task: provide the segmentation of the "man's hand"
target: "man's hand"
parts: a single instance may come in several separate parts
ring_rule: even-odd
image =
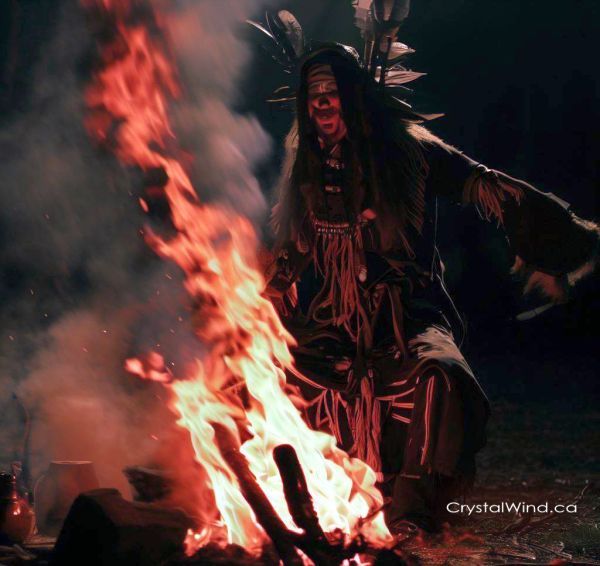
[[[527,264],[517,255],[514,264],[511,269],[511,273],[519,275],[527,279],[522,293],[525,295],[536,289],[544,296],[550,299],[553,304],[561,304],[567,302],[569,294],[569,282],[567,276],[555,276],[528,268]]]

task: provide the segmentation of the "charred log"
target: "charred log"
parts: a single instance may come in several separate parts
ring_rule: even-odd
[[[213,423],[216,441],[221,454],[237,478],[243,495],[255,514],[257,520],[271,539],[285,565],[302,565],[302,560],[296,551],[292,533],[288,530],[263,492],[251,471],[245,458],[240,452],[236,441],[231,433],[223,426]]]
[[[319,566],[337,566],[361,551],[373,554],[374,549],[369,549],[360,536],[346,547],[342,536],[337,544],[331,544],[319,524],[303,471],[293,448],[288,445],[283,445],[275,449],[275,458],[284,486],[284,491],[289,510],[297,526],[303,529],[305,533],[299,534],[290,531],[281,520],[261,489],[251,471],[245,458],[240,452],[236,441],[226,429],[220,425],[213,423],[218,447],[223,457],[237,478],[243,495],[255,514],[258,521],[271,539],[284,564],[303,564],[296,550],[300,550]]]
[[[188,528],[193,526],[192,520],[182,511],[144,503],[134,503],[124,500],[116,489],[98,489],[80,495],[73,504],[66,518],[55,547],[51,564],[58,566],[79,566],[83,564],[90,566],[127,566],[134,564],[141,566],[153,566],[161,563],[170,557],[182,552],[184,539]]]
[[[307,484],[306,479],[295,451],[291,445],[282,445],[275,448],[273,456],[283,482],[284,493],[289,510],[296,525],[305,531],[306,535],[316,543],[328,545],[327,539],[320,525]]]

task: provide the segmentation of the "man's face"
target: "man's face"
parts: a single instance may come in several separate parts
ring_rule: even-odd
[[[308,71],[308,114],[316,129],[319,137],[325,144],[331,145],[340,141],[346,134],[346,127],[342,115],[341,103],[335,78],[329,65],[314,65]]]

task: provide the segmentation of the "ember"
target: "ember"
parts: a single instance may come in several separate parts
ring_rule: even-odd
[[[125,0],[86,0],[83,4],[110,28],[112,35],[100,43],[101,66],[87,92],[88,131],[100,143],[111,149],[124,164],[136,166],[147,172],[161,170],[165,173],[164,193],[176,235],[168,240],[145,228],[146,242],[161,256],[176,263],[185,273],[185,285],[195,304],[196,335],[207,351],[191,370],[182,375],[166,368],[162,356],[153,351],[144,358],[127,360],[126,367],[133,374],[163,383],[171,395],[170,406],[179,415],[179,424],[188,430],[197,460],[206,470],[228,541],[257,552],[267,540],[265,525],[260,526],[255,507],[250,505],[247,485],[240,485],[240,466],[245,464],[287,531],[298,534],[299,529],[320,533],[343,532],[347,542],[361,534],[372,547],[381,547],[392,541],[381,513],[382,498],[375,486],[375,474],[366,464],[337,449],[334,437],[309,429],[286,392],[286,372],[296,372],[289,347],[294,341],[282,325],[270,301],[263,296],[265,284],[257,257],[258,240],[251,222],[229,210],[201,203],[181,162],[168,119],[168,103],[181,95],[176,72],[160,28],[158,16],[147,11],[139,18],[138,4]],[[319,524],[290,511],[278,467],[286,457],[280,451],[277,464],[272,453],[280,445],[292,445],[306,478],[306,487],[312,499]],[[188,554],[222,535],[217,527],[207,526],[187,537]],[[226,433],[230,449],[224,450],[219,438]],[[198,508],[198,515],[207,518],[211,515]],[[148,204],[141,198],[140,204],[147,213]]]

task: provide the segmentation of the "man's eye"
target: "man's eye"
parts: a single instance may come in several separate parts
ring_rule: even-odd
[[[326,92],[321,92],[309,94],[309,98],[312,100],[316,100],[323,96],[330,97],[337,97],[338,95],[338,91],[324,91]]]

